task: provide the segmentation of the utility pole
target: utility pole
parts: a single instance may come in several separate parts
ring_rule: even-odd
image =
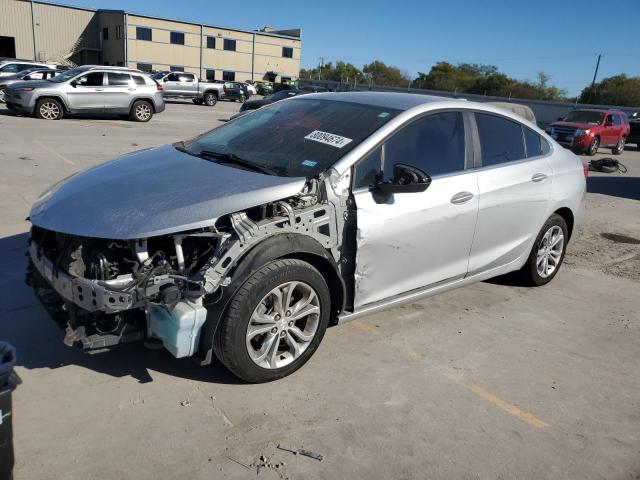
[[[324,65],[324,57],[320,57],[319,60],[320,65],[319,66],[318,80],[321,80],[322,69]]]
[[[595,85],[597,75],[602,55],[602,53],[601,52],[598,56],[594,74],[592,82],[589,93],[588,102],[586,103],[591,103],[592,96]]]

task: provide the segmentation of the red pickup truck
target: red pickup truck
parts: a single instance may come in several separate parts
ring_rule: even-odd
[[[622,153],[630,131],[629,119],[623,111],[614,110],[579,109],[569,113],[565,118],[551,124],[547,129],[547,133],[555,139],[558,143],[579,153],[585,153],[591,156],[596,154],[599,147],[610,147],[613,154],[618,155]]]

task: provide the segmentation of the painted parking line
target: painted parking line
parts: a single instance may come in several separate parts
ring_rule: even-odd
[[[49,153],[57,157],[68,164],[71,165],[75,166],[76,165],[73,161],[61,154],[57,152],[50,147],[46,145],[39,141],[36,140],[33,142]]]

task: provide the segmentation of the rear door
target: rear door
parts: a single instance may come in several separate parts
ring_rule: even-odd
[[[133,82],[130,74],[119,72],[107,72],[107,84],[105,87],[105,109],[110,110],[116,109],[119,110],[124,110],[129,108],[131,99],[136,90],[136,86]]]
[[[75,110],[100,110],[104,109],[105,100],[104,89],[104,72],[89,72],[82,75],[66,85],[67,91],[67,97],[71,108]]]
[[[439,282],[461,278],[466,274],[478,209],[478,188],[475,170],[467,168],[472,164],[470,147],[463,112],[447,111],[427,115],[408,124],[354,166],[352,191],[357,210],[357,250],[355,270],[355,292],[354,307],[358,307]],[[384,203],[380,203],[371,187],[378,182],[392,180],[394,165],[399,163],[416,167],[430,175],[433,181],[425,192],[395,194]]]
[[[532,242],[546,219],[551,195],[552,173],[547,157],[550,148],[545,140],[532,130],[516,121],[497,115],[485,113],[475,113],[476,129],[479,142],[479,153],[476,157],[479,194],[479,208],[477,225],[469,262],[469,275],[505,265],[519,259],[529,251]]]

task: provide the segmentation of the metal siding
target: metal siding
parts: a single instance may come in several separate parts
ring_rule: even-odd
[[[29,2],[14,0],[0,0],[0,35],[7,36],[15,38],[16,54],[17,58],[34,60],[33,38],[31,16],[31,7]]]

